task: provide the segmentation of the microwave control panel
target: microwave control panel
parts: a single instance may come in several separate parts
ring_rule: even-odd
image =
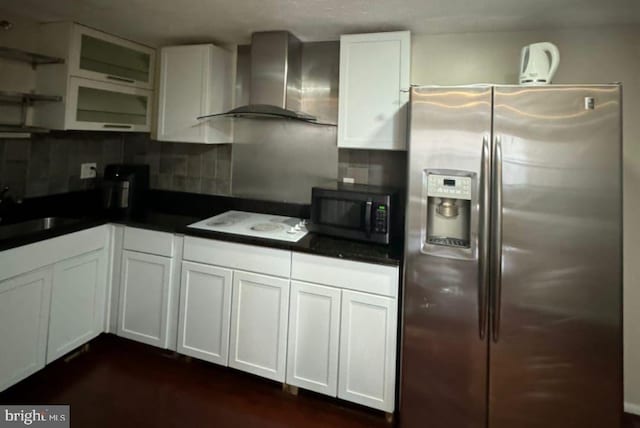
[[[433,174],[428,174],[427,194],[431,197],[458,199],[471,200],[471,177]]]
[[[381,204],[374,204],[373,209],[374,210],[373,215],[373,224],[374,232],[379,233],[387,233],[387,229],[388,209],[387,205]]]

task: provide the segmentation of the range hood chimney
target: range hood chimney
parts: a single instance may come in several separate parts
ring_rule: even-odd
[[[249,105],[238,107],[225,113],[202,116],[197,119],[219,116],[226,116],[252,118],[266,118],[293,119],[317,124],[316,117],[300,112],[302,101],[302,81],[301,77],[302,63],[302,45],[299,39],[287,31],[269,31],[252,33],[250,61],[250,84]]]

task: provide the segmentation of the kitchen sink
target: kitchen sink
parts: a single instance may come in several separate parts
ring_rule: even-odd
[[[12,224],[0,225],[0,239],[6,239],[52,229],[63,226],[69,225],[79,221],[78,219],[65,217],[42,217],[44,218],[39,218]]]

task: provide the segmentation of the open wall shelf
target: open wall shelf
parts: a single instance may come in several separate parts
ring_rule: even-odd
[[[4,47],[0,47],[0,58],[29,63],[34,67],[47,64],[59,64],[64,63],[64,59],[30,52],[12,48]]]
[[[14,103],[18,104],[27,103],[32,103],[37,101],[50,102],[60,102],[63,98],[60,96],[50,95],[46,95],[30,93],[26,93],[10,91],[0,91],[0,103]]]

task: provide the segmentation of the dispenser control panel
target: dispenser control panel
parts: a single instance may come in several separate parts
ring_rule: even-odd
[[[471,200],[471,177],[432,174],[428,174],[428,182],[427,186],[428,196],[434,197]]]

